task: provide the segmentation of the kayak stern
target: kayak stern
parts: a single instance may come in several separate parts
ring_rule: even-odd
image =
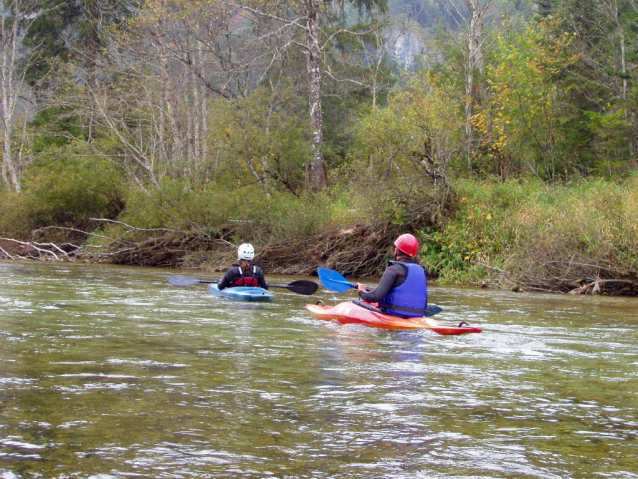
[[[241,286],[226,288],[222,290],[219,290],[217,284],[209,284],[209,292],[213,295],[239,301],[264,302],[272,302],[275,296],[267,290],[259,287],[255,287]]]

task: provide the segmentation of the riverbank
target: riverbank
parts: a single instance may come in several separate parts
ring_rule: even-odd
[[[128,192],[125,208],[114,218],[85,219],[77,228],[66,224],[50,224],[24,230],[24,224],[37,225],[25,204],[13,204],[18,209],[9,214],[5,195],[1,218],[0,257],[14,259],[29,258],[189,268],[207,271],[223,271],[234,261],[237,244],[248,241],[256,245],[258,263],[270,274],[312,275],[320,265],[359,278],[378,276],[383,271],[395,237],[406,230],[416,235],[420,243],[419,261],[438,283],[537,291],[638,295],[638,176],[621,182],[593,180],[554,185],[532,180],[507,182],[462,180],[454,182],[451,190],[438,190],[405,197],[405,201],[380,201],[384,197],[362,187],[346,189],[335,187],[329,193],[310,199],[279,195],[239,204],[220,196],[212,197],[209,191],[179,196],[183,206],[180,220],[170,219],[158,206],[141,194]],[[20,229],[12,226],[21,213]]]
[[[506,288],[544,291],[636,295],[638,289],[638,177],[621,182],[612,182],[601,180],[584,180],[555,185],[534,181],[513,181],[504,183],[463,181],[455,184],[459,199],[456,215],[439,230],[425,236],[424,264],[445,283],[481,284]]]

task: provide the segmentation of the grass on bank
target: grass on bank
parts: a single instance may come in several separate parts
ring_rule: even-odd
[[[451,283],[479,284],[497,271],[509,273],[510,279],[517,281],[546,283],[564,291],[596,278],[636,280],[638,267],[638,175],[621,183],[598,180],[584,180],[553,186],[537,181],[480,182],[465,180],[459,181],[454,185],[459,199],[455,217],[436,231],[423,231],[422,263],[442,282]]]

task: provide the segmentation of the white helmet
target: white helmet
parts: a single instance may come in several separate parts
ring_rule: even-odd
[[[252,261],[255,255],[254,249],[252,245],[250,244],[241,244],[238,249],[238,258],[239,260],[243,260]]]

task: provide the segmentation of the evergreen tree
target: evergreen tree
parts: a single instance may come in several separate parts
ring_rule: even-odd
[[[84,66],[89,77],[95,69],[99,50],[104,46],[108,25],[120,22],[132,14],[137,9],[137,2],[130,0],[69,0],[61,2],[57,0],[41,0],[40,5],[41,13],[30,27],[27,36],[27,44],[33,46],[38,45],[41,52],[39,61],[33,64],[29,70],[27,78],[32,85],[41,80],[48,74],[55,63],[60,62],[74,61]]]
[[[638,16],[638,6],[631,0],[557,0],[552,2],[538,1],[539,14],[557,19],[554,35],[568,35],[571,39],[569,48],[579,60],[564,70],[556,73],[555,80],[565,101],[561,120],[564,143],[558,146],[575,167],[585,173],[601,171],[612,172],[618,168],[625,169],[638,152],[638,132],[636,76],[636,20]],[[545,41],[553,41],[550,35]]]

